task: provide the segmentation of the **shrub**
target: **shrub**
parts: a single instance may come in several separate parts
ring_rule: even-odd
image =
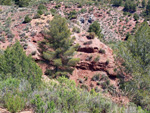
[[[81,88],[87,90],[88,92],[88,86],[83,84],[82,86],[81,84]]]
[[[43,52],[43,58],[47,60],[52,60],[54,56],[53,57],[53,53],[45,52]]]
[[[102,88],[105,89],[107,88],[107,83],[106,82],[102,82],[101,85]]]
[[[108,80],[110,79],[106,80],[106,84],[109,85],[110,85],[110,80]]]
[[[72,66],[76,66],[79,61],[80,61],[80,58],[73,58],[69,60],[68,65]]]
[[[139,18],[138,14],[135,13],[133,17],[136,22],[137,20],[138,22]]]
[[[32,0],[13,0],[15,1],[15,5],[16,4],[20,7],[24,7],[29,5],[29,2]]]
[[[50,9],[51,14],[54,16],[56,12],[56,9],[52,9],[54,8]]]
[[[41,3],[38,7],[39,10],[47,10],[46,6],[42,4]]]
[[[88,45],[92,44],[92,41],[88,41],[83,43],[84,45]]]
[[[13,96],[13,95],[8,93],[4,98],[5,107],[11,112],[14,113],[23,109],[25,105],[25,102],[23,98],[17,95]]]
[[[57,9],[61,7],[61,5],[56,5],[55,8]]]
[[[81,8],[82,8],[82,5],[80,4],[76,7]]]
[[[38,10],[37,13],[38,15],[42,15],[43,13],[43,11],[42,10]]]
[[[107,60],[106,63],[107,66],[109,64],[109,60]]]
[[[41,78],[42,72],[38,65],[34,62],[33,62],[31,57],[27,57],[24,51],[23,50],[23,49],[19,42],[17,42],[17,43],[12,46],[13,47],[9,47],[5,50],[4,54],[0,55],[0,72],[2,79],[6,79],[10,77],[17,78],[22,79],[20,78],[27,80],[32,84],[32,88],[38,87],[36,86],[41,82]]]
[[[87,10],[83,8],[79,11],[82,13],[86,13],[87,11]]]
[[[146,0],[142,0],[142,7],[145,8],[146,4]]]
[[[40,18],[41,15],[38,13],[34,15],[33,19],[37,19]]]
[[[113,5],[117,7],[122,5],[122,0],[113,0]]]
[[[105,80],[103,81],[107,80],[107,76],[104,74],[102,75],[100,80]]]
[[[1,0],[0,3],[2,5],[12,5],[12,0]]]
[[[69,14],[68,15],[68,19],[72,20],[70,19],[76,19],[77,17],[77,13],[74,9],[72,12],[71,10]]]
[[[100,39],[102,35],[101,34],[100,24],[96,21],[94,21],[93,24],[90,25],[88,32],[94,32]]]
[[[93,56],[91,55],[92,56],[87,56],[86,61],[91,61]]]
[[[24,23],[29,23],[32,19],[28,16],[30,15],[26,15],[24,21]]]
[[[104,49],[101,49],[100,48],[99,53],[104,54],[106,53]]]
[[[149,15],[150,13],[150,1],[148,1],[148,3],[146,7],[146,14]]]
[[[94,60],[94,62],[98,62],[100,60],[100,56],[97,56]]]
[[[97,85],[100,85],[102,83],[98,82],[97,81]]]
[[[131,12],[135,12],[136,10],[136,3],[135,5],[134,1],[130,1],[128,0],[125,2],[124,11]]]
[[[88,36],[86,37],[89,39],[94,39],[95,37],[95,33],[94,32],[90,32]]]
[[[94,81],[98,81],[100,78],[100,74],[97,74],[93,76],[92,79]]]
[[[36,55],[36,51],[32,51],[31,55],[32,53],[32,55]]]
[[[5,40],[5,37],[4,36],[0,36],[0,42],[1,40],[4,44]]]
[[[72,29],[73,32],[80,33],[80,28],[76,27],[73,27],[73,31]]]

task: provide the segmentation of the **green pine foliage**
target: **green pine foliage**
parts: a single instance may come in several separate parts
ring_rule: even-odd
[[[12,5],[13,2],[16,2],[14,3],[20,7],[23,7],[28,6],[31,0],[1,0],[0,3],[2,5]]]
[[[46,32],[45,39],[47,42],[46,47],[47,45],[47,49],[43,50],[43,58],[48,61],[52,63],[49,64],[55,68],[52,70],[47,70],[47,72],[46,73],[50,75],[52,77],[56,77],[60,75],[68,75],[65,73],[71,73],[72,71],[72,67],[70,66],[75,66],[75,65],[78,61],[77,59],[73,59],[72,57],[77,47],[78,46],[72,46],[73,40],[74,39],[70,38],[70,31],[68,27],[67,22],[65,19],[60,17],[61,16],[56,15],[52,21],[50,23],[50,29]]]
[[[122,0],[113,0],[113,5],[117,7],[122,5]]]
[[[2,5],[12,5],[12,0],[1,0],[0,3]]]
[[[124,90],[132,101],[136,104],[141,106],[145,109],[150,110],[150,79],[149,75],[150,71],[149,72],[150,62],[150,45],[149,47],[150,40],[149,35],[150,37],[150,28],[147,22],[143,22],[141,26],[134,36],[130,36],[127,42],[125,43],[121,43],[118,48],[119,48],[119,54],[118,52],[119,58],[123,59],[124,63],[123,61],[122,64],[125,68],[121,69],[123,70],[127,73],[131,75],[132,75],[132,79],[127,82],[122,79],[121,78],[120,88]],[[121,76],[124,76],[123,73],[120,73]]]
[[[5,79],[9,78],[10,77],[21,79],[23,78],[29,81],[32,85],[32,87],[36,87],[36,85],[38,85],[40,83],[41,79],[42,72],[40,68],[39,67],[35,62],[33,62],[31,57],[27,57],[24,51],[23,50],[23,49],[19,42],[18,42],[11,47],[8,47],[4,52],[4,54],[1,54],[0,57],[0,78]]]
[[[146,0],[143,0],[142,3],[142,7],[145,8],[146,4]]]
[[[29,2],[32,0],[14,0],[16,4],[20,7],[24,7],[29,5]]]
[[[135,12],[136,10],[136,6],[135,1],[126,0],[128,1],[125,2],[124,11],[131,12]]]
[[[146,8],[146,14],[149,15],[150,15],[150,0],[149,0],[147,5]]]
[[[24,21],[24,23],[29,23],[32,19],[28,16],[30,15],[26,15]]]
[[[136,12],[133,17],[135,21],[138,21],[139,20],[139,16]]]
[[[88,32],[93,32],[100,38],[102,38],[101,29],[100,28],[100,24],[96,21],[94,21],[90,26]]]

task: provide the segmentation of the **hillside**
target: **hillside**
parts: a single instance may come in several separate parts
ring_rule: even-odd
[[[5,113],[9,112],[32,113],[64,113],[119,113],[149,113],[150,99],[150,86],[149,69],[150,59],[149,48],[150,26],[149,28],[150,1],[130,1],[126,0],[98,1],[84,0],[80,1],[52,0],[2,0],[0,3],[0,81],[0,112]]]

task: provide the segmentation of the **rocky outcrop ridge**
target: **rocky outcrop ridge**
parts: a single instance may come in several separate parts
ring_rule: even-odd
[[[100,40],[96,38],[92,39],[88,39],[85,35],[82,34],[78,34],[80,35],[74,34],[76,35],[76,39],[75,43],[79,43],[80,46],[77,53],[75,57],[80,58],[80,62],[77,64],[76,68],[79,69],[85,70],[98,71],[102,71],[106,72],[109,76],[115,76],[117,75],[115,71],[114,71],[116,67],[115,64],[115,62],[113,57],[113,53],[112,49],[105,45],[104,43],[100,42]]]

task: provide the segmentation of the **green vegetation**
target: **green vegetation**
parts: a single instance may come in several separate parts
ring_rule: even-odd
[[[135,12],[136,10],[136,5],[134,1],[127,0],[127,1],[125,2],[124,11],[131,12]]]
[[[40,68],[38,67],[36,63],[32,61],[31,57],[27,57],[22,47],[18,41],[17,43],[12,46],[13,47],[9,47],[3,52],[1,52],[0,57],[0,105],[2,105],[7,108],[10,112],[14,113],[23,109],[24,109],[25,106],[28,99],[28,94],[33,90],[37,88],[41,83],[41,78],[42,72]]]
[[[91,90],[91,92],[88,92],[77,87],[76,86],[74,81],[69,80],[64,77],[59,77],[58,79],[59,83],[60,84],[58,84],[54,82],[50,82],[45,86],[49,86],[50,87],[45,87],[37,92],[34,92],[31,97],[32,98],[31,102],[34,107],[35,105],[35,108],[36,112],[40,113],[44,113],[46,112],[44,111],[57,113],[60,112],[70,113],[74,112],[78,113],[79,112],[98,113],[104,112],[105,111],[107,113],[113,112],[115,113],[119,111],[120,113],[123,112],[123,113],[128,109],[129,112],[132,112],[129,108],[119,107],[114,103],[109,100],[105,99],[107,98],[102,97],[100,93],[96,93],[95,90]],[[129,106],[134,109],[138,112],[141,111],[141,113],[145,113],[144,112],[141,108],[137,109],[135,105]],[[47,91],[44,89],[48,89]],[[40,93],[41,92],[43,93]]]
[[[29,5],[29,2],[32,0],[13,0],[15,1],[15,5],[16,4],[20,7],[24,7]]]
[[[1,0],[0,3],[2,5],[12,5],[12,0]]]
[[[70,11],[70,13],[68,15],[68,19],[72,20],[70,19],[76,19],[77,17],[77,13],[74,9],[74,11]]]
[[[0,4],[5,5],[12,5],[13,3],[13,2],[20,7],[24,7],[29,5],[29,2],[32,0],[1,0],[0,3]]]
[[[142,108],[149,110],[150,110],[150,79],[149,75],[150,57],[150,50],[149,46],[150,40],[149,35],[150,37],[150,28],[147,22],[144,22],[134,36],[129,36],[129,37],[128,41],[120,44],[118,48],[119,48],[118,57],[119,55],[120,60],[123,59],[122,65],[126,68],[122,69],[127,73],[131,75],[132,75],[132,79],[127,82],[122,79],[121,78],[120,88],[124,90],[127,94],[130,99],[136,104],[142,106]],[[120,71],[120,76],[124,76],[125,75],[121,72]]]
[[[149,15],[150,15],[150,0],[149,0],[147,5],[146,8],[146,14]]]
[[[113,5],[118,7],[119,6],[123,5],[122,4],[122,0],[113,0]]]
[[[45,40],[47,41],[47,49],[45,50],[43,50],[43,55],[44,59],[49,61],[52,62],[52,66],[55,68],[52,70],[47,70],[47,74],[51,76],[52,77],[62,76],[63,75],[68,76],[68,73],[71,73],[73,70],[71,66],[73,66],[80,60],[78,59],[73,59],[72,56],[75,51],[77,47],[78,46],[72,46],[73,39],[70,38],[70,31],[67,24],[66,20],[64,18],[60,18],[62,17],[56,15],[52,21],[50,23],[50,27],[49,31],[46,32]],[[52,51],[49,50],[50,47]]]
[[[32,19],[28,16],[30,15],[26,15],[24,21],[24,23],[29,23]]]
[[[143,0],[142,3],[142,7],[145,8],[146,4],[146,0]]]
[[[41,15],[45,13],[47,10],[46,6],[42,4],[41,3],[38,7],[37,15]]]
[[[13,18],[13,13],[9,14],[9,12],[14,12],[22,10],[23,14],[28,14],[28,8],[31,14],[25,16],[24,23],[29,23],[32,19],[28,16],[34,13],[36,18],[38,18],[42,15],[51,13],[54,17],[52,21],[42,18],[41,19],[46,21],[45,27],[40,33],[44,36],[44,40],[38,43],[40,48],[38,48],[41,55],[42,63],[47,64],[46,72],[43,74],[52,79],[42,79],[42,71],[30,55],[39,55],[39,53],[34,51],[27,57],[23,49],[27,49],[28,43],[24,43],[29,34],[31,36],[35,36],[40,31],[37,28],[37,33],[28,31],[34,31],[31,24],[27,24],[28,26],[22,31],[17,30],[22,41],[23,47],[21,45],[18,41],[13,45],[12,45],[5,50],[0,50],[0,108],[3,107],[13,113],[19,112],[26,108],[32,109],[38,113],[80,113],[84,112],[89,113],[123,113],[127,112],[132,113],[133,109],[137,113],[149,113],[150,109],[150,73],[149,69],[150,65],[150,28],[146,21],[143,23],[136,33],[135,33],[137,26],[133,29],[132,34],[128,33],[122,33],[126,30],[130,30],[132,18],[137,21],[136,25],[140,25],[139,17],[143,14],[139,14],[142,9],[145,20],[148,20],[150,16],[150,1],[144,0],[140,1],[136,0],[53,0],[57,5],[48,11],[49,5],[45,4],[52,0],[0,0],[0,4],[13,6],[4,14],[4,10],[0,9],[4,22],[0,23],[0,41],[3,42],[12,40],[14,36],[11,31],[12,26],[19,28],[20,26],[16,24],[17,18]],[[83,77],[77,79],[80,84],[81,88],[75,84],[75,82],[68,79],[75,68],[77,64],[81,60],[78,58],[73,58],[74,55],[79,46],[74,43],[75,36],[71,38],[72,33],[73,32],[78,33],[77,35],[89,38],[82,44],[86,47],[90,47],[90,44],[95,44],[89,39],[94,39],[96,35],[102,40],[102,37],[100,25],[98,21],[93,22],[94,18],[92,20],[92,11],[96,12],[99,17],[104,14],[100,9],[107,12],[105,13],[112,17],[114,22],[112,24],[110,18],[106,19],[106,20],[111,27],[111,30],[115,29],[114,25],[118,25],[118,15],[121,23],[127,22],[125,25],[121,25],[119,27],[115,32],[125,36],[126,34],[126,41],[116,43],[117,48],[115,48],[115,53],[117,50],[116,60],[119,67],[112,68],[111,72],[106,68],[111,68],[112,60],[108,59],[103,61],[103,57],[108,55],[102,46],[100,49],[94,48],[96,53],[89,55],[85,54],[85,57],[82,52],[78,55],[83,55],[89,66],[89,69],[96,71],[94,65],[98,62],[99,66],[104,66],[98,70],[104,70],[108,75],[102,73],[93,75],[90,77],[83,73]],[[108,99],[106,99],[102,93],[108,93],[113,96],[117,96],[121,98],[121,96],[128,96],[128,97],[132,103],[130,103],[124,107],[123,105],[117,104]],[[124,17],[113,13],[112,6],[117,6],[114,8],[121,6],[123,7]],[[67,10],[63,12],[68,20],[57,15],[64,6]],[[88,31],[90,33],[81,34],[80,32],[80,27],[83,33],[85,28],[84,24],[90,25]],[[115,79],[116,78],[120,80],[118,86],[111,84],[110,79]],[[36,27],[45,25],[42,22],[36,22]],[[70,10],[69,8],[74,7],[75,4],[80,10]],[[80,16],[83,16],[83,20],[86,21],[80,24],[79,20]],[[108,74],[112,72],[119,74],[116,77]],[[84,15],[88,11],[91,16],[87,21],[88,16]],[[106,28],[102,26],[105,35]],[[63,1],[63,5],[62,7],[59,3]],[[32,4],[35,8],[30,10]],[[106,32],[111,37],[113,34]],[[28,6],[27,8],[17,8],[20,7],[25,7]],[[90,81],[93,83],[86,84]],[[98,9],[94,7],[98,5]],[[5,20],[5,14],[7,17]],[[22,21],[20,16],[20,22]],[[84,39],[80,40],[84,42]],[[70,30],[72,27],[72,32]],[[88,87],[89,84],[91,88]],[[120,92],[118,89],[119,86]],[[84,69],[84,62],[83,67]]]
[[[133,17],[135,21],[138,21],[139,20],[139,16],[135,13]]]
[[[42,71],[41,70],[37,65],[35,62],[33,62],[31,58],[26,56],[25,52],[23,52],[23,48],[21,46],[19,42],[16,43],[16,44],[11,47],[8,47],[4,53],[0,55],[0,78],[4,79],[4,80],[10,77],[21,79],[23,79],[23,78],[27,80],[32,84],[32,88],[36,87],[40,82],[41,80]]]
[[[100,24],[96,21],[94,21],[90,26],[88,32],[93,32],[100,38],[102,38],[101,29],[100,28]]]

